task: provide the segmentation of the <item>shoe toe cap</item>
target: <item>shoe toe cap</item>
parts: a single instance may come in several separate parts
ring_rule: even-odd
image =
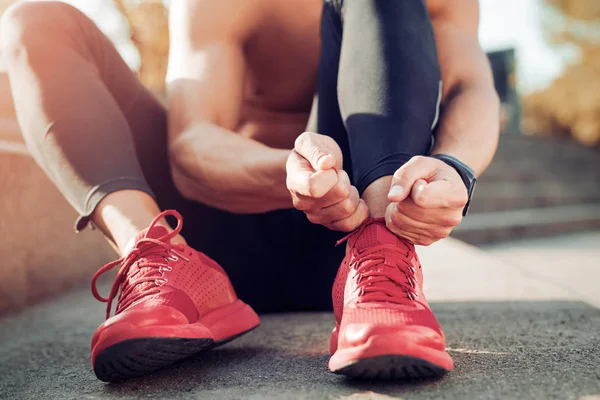
[[[92,339],[92,348],[97,343],[100,337],[108,335],[113,336],[128,336],[132,329],[147,328],[155,326],[175,326],[188,325],[190,322],[184,314],[171,306],[162,305],[150,308],[134,307],[116,315],[108,319],[97,328]]]
[[[352,323],[345,326],[341,331],[339,343],[341,347],[354,347],[364,345],[370,340],[384,340],[399,343],[411,343],[443,350],[445,347],[445,340],[442,334],[428,327],[422,326],[404,326],[358,323]]]

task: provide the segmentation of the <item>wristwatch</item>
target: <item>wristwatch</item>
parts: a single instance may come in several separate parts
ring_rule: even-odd
[[[467,189],[468,195],[468,200],[463,210],[463,216],[467,215],[473,193],[476,185],[477,179],[473,170],[455,157],[447,154],[435,154],[430,156],[430,157],[438,159],[444,162],[452,167],[457,171],[461,178]]]

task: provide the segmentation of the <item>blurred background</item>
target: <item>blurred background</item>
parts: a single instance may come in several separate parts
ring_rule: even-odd
[[[491,251],[516,241],[535,238],[563,237],[589,231],[590,253],[596,260],[600,227],[600,0],[481,0],[480,40],[490,59],[497,89],[502,100],[502,134],[497,155],[492,165],[480,179],[471,213],[452,235],[457,238]],[[76,237],[72,232],[74,213],[30,158],[19,134],[6,75],[0,67],[0,216],[0,253],[3,259],[0,271],[12,278],[0,281],[0,312],[17,308],[88,279],[92,271],[115,256],[98,232],[84,232]],[[68,0],[92,18],[113,41],[132,69],[136,70],[145,84],[159,95],[163,94],[168,48],[168,31],[167,26],[168,0]],[[0,0],[0,12],[14,1]]]

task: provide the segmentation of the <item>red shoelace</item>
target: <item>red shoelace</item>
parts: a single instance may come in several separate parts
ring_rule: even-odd
[[[146,235],[157,225],[159,221],[167,216],[174,216],[177,220],[177,227],[171,232],[159,238],[143,237],[137,241],[131,251],[123,257],[108,264],[99,269],[94,275],[91,282],[91,290],[93,295],[97,300],[107,303],[106,312],[106,319],[110,317],[112,302],[120,291],[115,312],[117,314],[135,302],[146,296],[158,293],[159,287],[168,282],[164,277],[164,271],[170,271],[169,261],[176,261],[180,258],[184,260],[189,261],[186,257],[173,249],[170,240],[180,232],[182,227],[182,218],[180,214],[172,209],[161,213],[154,218],[147,231]],[[104,297],[99,294],[97,287],[97,280],[100,276],[118,266],[121,266],[116,276],[108,296]]]
[[[356,271],[357,280],[358,302],[387,302],[399,304],[412,305],[418,296],[417,289],[416,268],[410,263],[411,251],[391,245],[382,244],[362,250],[351,248],[353,259],[349,266]],[[352,237],[361,234],[367,226],[377,223],[382,223],[383,219],[368,219],[356,230],[340,240],[337,244],[341,244]]]

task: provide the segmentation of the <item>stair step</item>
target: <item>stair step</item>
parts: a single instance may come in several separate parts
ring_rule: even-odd
[[[586,230],[600,229],[600,203],[587,204],[565,205],[551,207],[469,214],[453,232],[452,236],[472,244],[481,244],[530,237],[548,236]]]

